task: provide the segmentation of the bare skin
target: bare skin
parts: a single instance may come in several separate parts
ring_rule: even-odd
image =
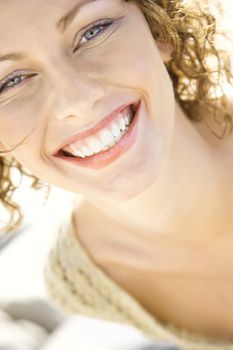
[[[162,322],[172,323],[178,327],[183,327],[190,331],[200,335],[209,336],[216,339],[233,340],[233,299],[232,294],[233,284],[232,257],[233,239],[233,224],[230,210],[233,204],[232,180],[232,157],[233,145],[230,137],[226,142],[218,140],[209,131],[203,123],[192,125],[200,136],[200,144],[205,146],[199,150],[201,156],[196,158],[196,164],[191,162],[189,150],[185,159],[185,152],[182,152],[182,164],[189,164],[190,167],[178,166],[180,152],[176,152],[176,160],[168,174],[163,173],[162,179],[173,176],[176,186],[171,191],[176,190],[175,194],[168,206],[160,207],[156,204],[166,199],[166,185],[154,189],[154,205],[141,207],[143,215],[135,213],[135,206],[120,218],[122,211],[110,216],[85,200],[77,202],[74,214],[77,235],[96,263],[116,282],[132,295],[151,313]],[[200,171],[203,167],[202,161],[204,150],[208,150],[208,154],[205,171]],[[207,173],[208,167],[210,179],[214,178],[213,174],[217,175],[211,189]],[[133,222],[136,217],[145,228],[137,228],[138,220],[133,229]],[[203,187],[193,189],[196,178]],[[190,145],[193,153],[197,153],[197,143],[194,151],[194,143]],[[181,205],[185,201],[187,208],[185,215]],[[150,212],[154,213],[151,221],[147,216]],[[160,222],[159,217],[168,219]],[[189,141],[192,134],[196,136],[192,131],[189,136]],[[181,184],[187,183],[185,189]]]
[[[0,58],[12,52],[23,53],[20,59],[0,60],[0,83],[13,73],[15,78],[21,74],[22,83],[10,82],[9,88],[0,92],[0,149],[5,151],[15,146],[34,129],[32,133],[21,146],[10,152],[22,165],[46,182],[83,196],[85,201],[75,206],[76,232],[95,260],[115,280],[133,295],[152,313],[160,319],[202,334],[213,335],[219,338],[228,338],[232,333],[232,321],[233,291],[232,276],[233,220],[231,210],[233,206],[233,188],[232,184],[233,166],[232,157],[233,145],[232,136],[224,141],[218,141],[203,127],[192,122],[186,117],[176,103],[172,84],[164,64],[169,59],[172,48],[168,45],[162,45],[154,40],[144,16],[135,5],[119,0],[99,0],[85,6],[63,34],[57,27],[58,20],[77,4],[77,0],[57,0],[54,7],[54,0],[10,0],[0,3]],[[79,167],[54,157],[53,153],[66,139],[96,123],[118,106],[139,98],[142,104],[138,137],[132,148],[114,162],[98,171]],[[115,19],[114,23],[105,32],[89,42],[84,39],[83,27],[103,18]]]
[[[111,278],[132,295],[152,314],[162,322],[170,322],[178,327],[182,326],[189,331],[202,335],[206,335],[218,339],[225,339],[232,340],[232,309],[233,305],[232,294],[232,240],[227,239],[207,241],[209,242],[186,240],[182,238],[164,236],[163,239],[155,235],[149,239],[138,238],[138,232],[133,232],[122,226],[114,226],[107,218],[97,217],[91,211],[92,223],[91,227],[87,227],[85,218],[90,218],[90,207],[87,216],[81,211],[77,214],[76,228],[77,236],[99,267],[103,269]],[[99,238],[99,233],[104,233],[107,227],[112,239]]]

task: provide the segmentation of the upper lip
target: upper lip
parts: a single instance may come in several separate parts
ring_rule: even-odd
[[[120,112],[129,107],[132,105],[135,107],[138,105],[138,100],[137,102],[133,101],[135,102],[128,103],[121,106],[117,108],[109,114],[103,118],[100,122],[91,128],[82,132],[75,134],[69,138],[67,139],[55,150],[54,155],[57,155],[60,150],[65,147],[71,144],[80,140],[91,136],[95,134],[99,131],[104,128],[111,123],[111,121],[115,119]]]

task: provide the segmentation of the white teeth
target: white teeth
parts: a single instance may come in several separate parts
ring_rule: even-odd
[[[120,128],[119,127],[117,123],[115,122],[111,124],[111,130],[115,138],[118,138],[121,134]]]
[[[115,138],[115,142],[119,141],[122,136],[124,132],[122,130],[117,138],[116,136]]]
[[[121,119],[117,122],[113,122],[108,128],[102,130],[95,136],[85,140],[86,144],[82,144],[78,142],[71,144],[66,150],[76,156],[84,158],[91,155],[96,154],[109,148],[113,146],[115,143],[119,141],[122,136],[126,133],[129,128],[130,122],[133,116],[133,111],[130,109],[124,111],[121,115],[122,115]]]
[[[84,152],[79,149],[79,150],[72,151],[72,155],[73,154],[76,156],[83,158],[85,157],[85,152]]]
[[[120,127],[123,132],[126,128],[124,120],[124,118],[121,118],[119,124]]]
[[[76,149],[78,148],[73,144],[69,146],[69,150],[67,151],[69,151],[77,156],[84,157],[85,157],[85,153],[80,149]]]
[[[86,155],[89,156],[94,154],[94,153],[88,146],[84,145],[81,147],[81,151],[85,154],[86,157]]]
[[[112,141],[109,145],[109,147],[111,147],[116,143],[116,139],[114,137],[114,141]]]
[[[130,108],[129,110],[125,111],[124,110],[123,116],[124,122],[126,126],[129,125],[132,115],[132,109]]]
[[[114,137],[112,133],[109,130],[105,129],[103,130],[98,134],[99,138],[104,145],[107,146],[114,141]]]
[[[124,118],[125,125],[128,126],[129,124],[129,118],[130,117],[126,116]]]
[[[90,138],[87,142],[88,145],[94,153],[98,153],[99,152],[103,149],[103,145],[100,140],[99,140],[96,138]]]

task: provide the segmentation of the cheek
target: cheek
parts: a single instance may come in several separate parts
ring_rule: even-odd
[[[133,88],[147,86],[150,82],[151,72],[155,69],[157,56],[156,58],[150,45],[137,34],[127,30],[127,35],[121,32],[109,43],[103,59],[103,51],[100,59],[97,58],[96,65],[98,64],[98,72],[101,72],[101,80],[114,84],[131,87]]]
[[[147,24],[137,31],[140,26],[132,25],[128,30],[120,31],[119,36],[111,46],[101,73],[101,78],[118,88],[118,87],[129,90],[125,93],[136,93],[145,99],[151,121],[153,121],[151,126],[160,133],[161,140],[168,145],[171,141],[174,130],[175,116],[175,97],[172,82],[155,41]]]
[[[20,100],[16,100],[7,106],[3,107],[0,107],[0,138],[6,145],[10,146],[14,146],[20,142],[28,135],[32,132],[34,128],[38,126],[44,118],[45,112],[43,106],[47,105],[46,104],[46,99],[42,95],[38,94],[30,98],[21,98]]]
[[[133,89],[146,96],[151,95],[149,99],[156,97],[160,99],[169,99],[173,98],[172,93],[172,87],[169,76],[161,57],[155,41],[143,16],[138,11],[135,17],[135,10],[133,15],[129,16],[113,36],[98,46],[84,58],[85,64],[82,68],[86,70],[88,74],[97,76],[97,78],[102,84],[109,85],[116,87]]]
[[[175,105],[175,100],[172,83],[155,41],[151,34],[150,30],[147,25],[141,27],[144,29],[138,30],[139,26],[132,25],[126,29],[125,26],[115,35],[113,40],[105,48],[105,56],[102,50],[100,58],[97,54],[96,60],[92,62],[92,68],[98,72],[98,80],[107,86],[113,86],[114,90],[120,89],[121,92],[125,90],[129,95],[135,92],[145,98],[150,114],[159,126],[162,134],[168,137],[168,133],[172,133],[174,121]]]

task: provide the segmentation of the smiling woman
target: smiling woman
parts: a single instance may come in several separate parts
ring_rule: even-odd
[[[232,277],[233,220],[231,210],[233,203],[232,175],[233,127],[231,102],[225,92],[225,86],[233,86],[232,72],[228,53],[219,47],[216,39],[227,34],[221,31],[216,20],[221,12],[215,1],[129,0],[97,0],[93,1],[57,0],[54,7],[54,0],[11,0],[0,3],[0,104],[1,196],[2,204],[12,213],[18,210],[17,222],[12,218],[3,230],[7,232],[23,218],[20,209],[11,199],[13,191],[10,169],[15,166],[35,180],[34,185],[43,182],[83,196],[82,204],[74,202],[73,212],[59,234],[57,246],[52,250],[45,276],[52,295],[71,311],[133,324],[155,339],[170,341],[184,349],[233,349],[233,331],[233,291],[225,276]],[[227,307],[222,305],[219,295],[228,303]]]

